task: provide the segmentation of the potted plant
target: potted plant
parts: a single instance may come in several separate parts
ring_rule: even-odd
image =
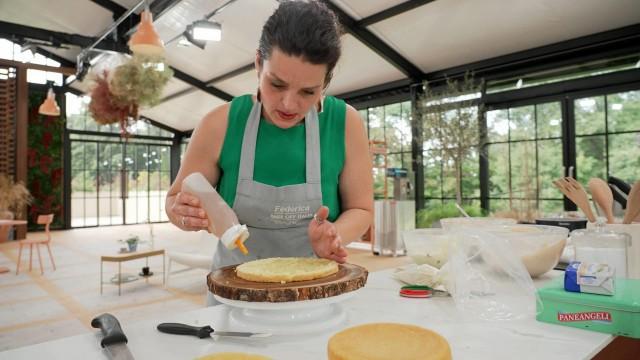
[[[5,219],[14,219],[14,212],[20,211],[24,207],[30,204],[32,200],[32,196],[22,182],[15,182],[9,177],[3,174],[0,174],[0,218]]]
[[[7,219],[11,220],[15,218],[15,213],[19,212],[32,202],[32,196],[22,182],[14,182],[13,179],[3,174],[0,174],[0,219]],[[3,231],[10,231],[11,227],[5,227]],[[1,238],[7,238],[8,234],[2,234]]]
[[[137,250],[137,246],[140,240],[138,236],[131,235],[129,238],[122,240],[121,241],[126,243],[128,247],[128,251],[131,252],[133,252]]]

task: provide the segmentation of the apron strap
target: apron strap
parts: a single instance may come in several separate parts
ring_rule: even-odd
[[[250,181],[253,180],[255,161],[256,144],[261,115],[261,102],[256,101],[253,106],[246,124],[243,139],[241,152],[239,174],[238,182],[245,180]],[[320,184],[321,180],[320,157],[319,124],[318,115],[314,106],[305,116],[306,156],[306,184]]]

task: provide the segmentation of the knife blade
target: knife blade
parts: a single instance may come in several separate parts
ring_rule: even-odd
[[[208,325],[200,327],[179,323],[162,323],[157,326],[157,329],[161,332],[170,334],[185,335],[190,335],[202,338],[210,337],[214,338],[218,336],[248,338],[262,338],[271,336],[271,333],[236,332],[232,331],[219,331],[215,330],[210,326]]]
[[[134,358],[127,346],[128,340],[123,331],[117,319],[112,314],[105,313],[91,320],[91,326],[94,328],[99,328],[103,335],[103,337],[100,343],[101,345],[106,351],[110,359],[115,360],[134,360]]]

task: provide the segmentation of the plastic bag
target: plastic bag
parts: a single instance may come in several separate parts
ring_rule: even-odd
[[[536,317],[536,304],[540,301],[532,280],[516,250],[515,251],[507,238],[476,230],[471,233],[469,228],[453,232],[449,250],[448,273],[445,286],[451,295],[458,309],[469,316],[485,320],[510,320]]]
[[[409,264],[398,268],[393,272],[393,277],[409,285],[425,285],[433,288],[439,291],[446,292],[447,290],[444,285],[448,275],[447,271],[448,267],[446,264],[440,269],[427,264],[423,264],[419,265],[415,264]]]

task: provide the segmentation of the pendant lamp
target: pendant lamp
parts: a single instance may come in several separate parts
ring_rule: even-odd
[[[151,12],[148,10],[144,10],[141,14],[141,19],[136,31],[130,39],[128,45],[132,52],[136,54],[159,56],[164,55],[164,45],[157,32],[153,24],[153,20]]]
[[[60,116],[60,109],[55,100],[55,95],[52,89],[49,88],[45,101],[40,105],[39,110],[39,114],[50,116]]]

